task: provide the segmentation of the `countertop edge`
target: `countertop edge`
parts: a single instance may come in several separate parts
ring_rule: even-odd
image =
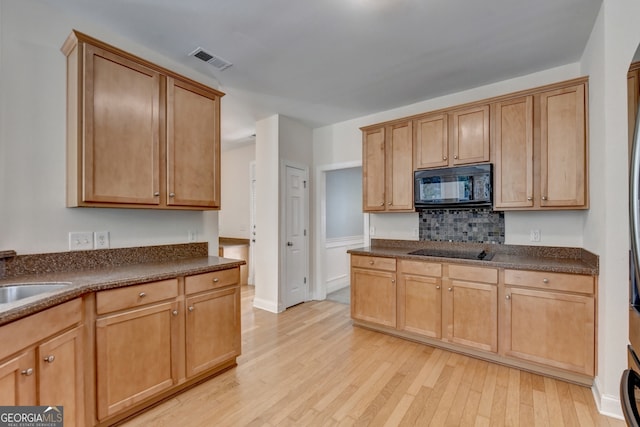
[[[419,255],[412,255],[402,251],[410,251],[414,248],[395,248],[373,247],[366,247],[364,248],[356,248],[347,250],[347,253],[358,255],[387,257],[391,258],[435,262],[445,262],[497,268],[505,268],[512,269],[577,274],[595,276],[599,275],[598,267],[586,263],[578,259],[566,259],[567,265],[559,265],[545,264],[544,260],[550,261],[553,259],[521,256],[518,262],[510,261],[500,261],[500,257],[507,257],[501,254],[497,254],[492,261],[437,257],[427,257]]]
[[[138,264],[111,268],[103,268],[99,269],[24,276],[0,280],[0,287],[16,283],[51,282],[69,282],[72,284],[67,288],[24,299],[14,303],[0,304],[0,326],[93,292],[112,289],[185,276],[207,273],[245,265],[246,261],[217,257],[205,257],[200,258],[177,260],[173,262]],[[158,270],[149,274],[148,269]]]

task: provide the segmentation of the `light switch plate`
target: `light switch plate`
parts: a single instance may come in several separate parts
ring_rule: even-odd
[[[93,250],[93,232],[69,232],[69,250],[73,251],[82,250]]]

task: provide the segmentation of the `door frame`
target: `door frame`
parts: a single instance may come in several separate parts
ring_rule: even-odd
[[[306,234],[304,241],[305,261],[304,271],[307,281],[305,289],[305,294],[304,301],[309,301],[312,287],[312,281],[309,273],[310,247],[309,243],[310,239],[310,232],[309,228],[310,220],[310,190],[309,169],[308,165],[287,160],[281,160],[280,164],[279,203],[280,208],[279,221],[279,237],[280,259],[278,295],[278,312],[282,312],[286,309],[284,301],[284,296],[286,289],[287,270],[286,225],[286,202],[287,192],[286,188],[287,182],[287,167],[299,169],[304,171],[305,182],[304,223]]]
[[[310,288],[310,297],[315,300],[322,300],[326,299],[327,289],[326,282],[327,280],[325,267],[326,261],[326,172],[357,167],[362,167],[362,161],[351,161],[346,162],[317,166],[315,176],[315,223],[314,244],[315,248],[314,253],[314,278],[312,286]],[[364,228],[363,233],[365,245],[368,246],[369,236],[369,214],[363,212],[364,218]]]

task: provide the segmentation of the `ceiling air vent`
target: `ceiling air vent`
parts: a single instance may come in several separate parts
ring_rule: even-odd
[[[207,52],[200,47],[199,47],[189,54],[189,55],[197,58],[213,66],[219,70],[222,71],[232,66],[232,63],[221,58],[217,56],[211,54]]]

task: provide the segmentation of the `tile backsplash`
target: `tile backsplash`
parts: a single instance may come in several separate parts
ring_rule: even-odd
[[[474,209],[454,210],[449,209],[437,210],[424,210],[419,212],[419,240],[485,243],[495,243],[504,244],[505,240],[504,212],[478,208]]]

